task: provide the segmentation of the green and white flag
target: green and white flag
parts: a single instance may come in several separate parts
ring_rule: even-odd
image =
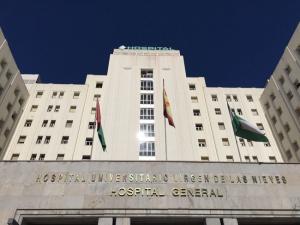
[[[230,115],[234,132],[236,136],[247,139],[252,141],[261,142],[268,142],[268,139],[262,131],[260,130],[254,125],[250,123],[244,119],[236,115],[230,108],[228,102],[227,105]]]

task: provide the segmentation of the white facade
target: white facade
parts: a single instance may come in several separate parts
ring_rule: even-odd
[[[210,161],[281,162],[282,159],[260,104],[259,99],[263,89],[249,88],[207,88],[203,77],[194,78],[186,77],[183,58],[177,50],[156,50],[116,49],[110,58],[107,76],[103,75],[88,75],[84,85],[43,84],[34,82],[37,76],[25,77],[30,96],[16,132],[5,156],[5,160],[62,160],[75,160],[88,159],[92,153],[92,160],[155,160]],[[237,140],[239,148],[234,137],[228,110],[226,95],[231,95],[230,107],[241,113],[244,118],[253,123],[262,124],[270,143],[250,143],[245,140]],[[107,146],[106,152],[103,152],[98,138],[93,129],[88,128],[94,123],[96,102],[97,96],[100,100],[102,119],[102,125]],[[176,129],[166,124],[167,139],[165,133],[163,111],[163,79],[170,103]],[[216,111],[220,110],[220,114],[216,116]],[[90,145],[94,135],[94,143]],[[139,131],[146,128],[143,132]]]
[[[300,162],[300,153],[299,149],[300,143],[300,24],[299,24],[287,46],[264,91],[261,97],[261,103],[264,107],[265,113],[277,142],[285,162]]]
[[[20,75],[20,73],[14,60],[5,37],[0,28],[0,110],[0,159],[2,159],[16,127],[18,120],[19,120],[28,97],[28,92]]]

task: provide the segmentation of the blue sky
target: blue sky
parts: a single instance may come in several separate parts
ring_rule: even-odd
[[[264,87],[267,79],[274,69],[281,55],[300,19],[300,1],[294,0],[256,0],[248,1],[242,0],[210,1],[105,1],[46,0],[42,1],[34,0],[20,1],[12,0],[8,1],[0,0],[0,25],[8,41],[21,73],[40,73],[43,82],[60,83],[83,83],[87,73],[98,74],[106,74],[108,65],[109,55],[114,49],[121,45],[136,46],[168,46],[180,50],[185,59],[186,71],[189,76],[205,76],[208,86],[239,87]]]

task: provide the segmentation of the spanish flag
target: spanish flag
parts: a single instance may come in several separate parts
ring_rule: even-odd
[[[101,143],[101,145],[104,152],[106,149],[106,145],[104,137],[104,135],[101,123],[101,118],[100,105],[97,97],[96,108],[96,116],[97,132],[98,136]]]
[[[168,99],[164,86],[163,89],[163,103],[164,117],[168,119],[168,121],[169,125],[174,127],[175,128],[174,122],[172,116],[170,104]]]

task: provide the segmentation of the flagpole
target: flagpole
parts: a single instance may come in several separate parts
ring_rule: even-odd
[[[167,139],[166,124],[166,118],[164,117],[163,116],[164,120],[164,125],[165,139],[165,152],[166,162],[168,160],[167,151]],[[164,90],[164,78],[163,80],[163,92]],[[164,97],[163,100],[164,102]]]
[[[94,138],[96,126],[96,112],[97,114],[96,110],[97,111],[96,109],[95,114],[93,128],[92,144],[91,149],[90,156],[91,154],[91,159],[92,161],[92,156],[94,144],[95,141]],[[95,100],[98,101],[98,98]]]
[[[241,163],[242,161],[242,159],[239,146],[238,143],[237,138],[235,134],[234,129],[232,122],[232,112],[230,107],[227,101],[227,105],[229,113],[231,120],[231,124],[232,128],[235,138],[236,143],[239,156],[240,160]]]

